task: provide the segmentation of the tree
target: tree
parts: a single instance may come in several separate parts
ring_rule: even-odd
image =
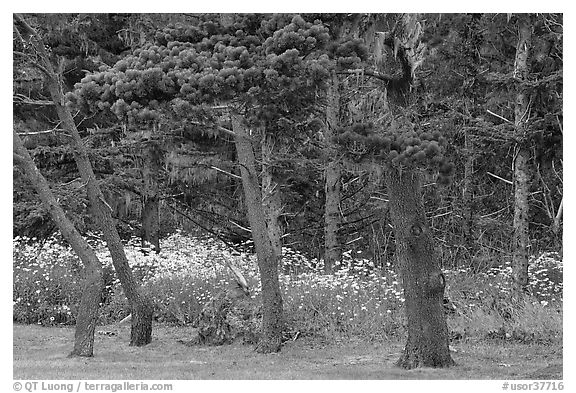
[[[142,178],[144,186],[142,192],[143,196],[142,217],[142,231],[141,235],[143,248],[149,248],[151,245],[156,253],[160,253],[160,227],[159,214],[160,194],[158,182],[162,155],[162,151],[156,142],[152,140],[141,142],[144,146],[142,156]]]
[[[438,259],[434,249],[432,235],[426,219],[420,184],[420,174],[414,171],[397,168],[390,168],[387,172],[387,185],[390,201],[390,212],[396,240],[396,250],[404,292],[407,320],[408,338],[402,355],[397,364],[403,368],[428,367],[445,367],[454,364],[449,351],[446,318],[442,304],[444,298],[445,278],[439,268]]]
[[[74,157],[83,182],[85,183],[92,213],[99,223],[104,238],[111,255],[115,269],[131,306],[132,316],[131,337],[130,344],[138,346],[145,345],[151,342],[153,308],[151,302],[143,292],[133,275],[129,265],[108,204],[105,200],[89,160],[88,151],[82,140],[70,111],[65,103],[61,74],[57,73],[53,66],[43,41],[20,15],[14,13],[14,24],[23,40],[30,45],[38,59],[32,63],[44,73],[44,77],[63,129],[70,134],[74,148]]]
[[[257,255],[262,289],[262,308],[263,312],[261,336],[257,347],[258,351],[266,353],[271,352],[276,352],[280,350],[283,327],[283,303],[278,280],[278,256],[274,249],[266,227],[266,218],[264,214],[261,190],[256,169],[256,162],[253,147],[242,116],[232,114],[232,129],[235,134],[235,143],[240,169],[248,216]]]
[[[407,321],[408,339],[402,355],[396,364],[405,368],[426,367],[447,367],[454,364],[449,352],[447,323],[442,304],[446,284],[434,249],[432,235],[426,219],[420,186],[421,168],[440,168],[441,180],[447,180],[453,168],[445,161],[440,149],[447,142],[438,131],[427,130],[420,124],[420,131],[415,130],[414,122],[416,117],[410,104],[414,101],[413,87],[415,71],[422,61],[424,49],[420,41],[422,29],[416,14],[403,14],[397,17],[392,33],[380,32],[380,36],[403,70],[395,77],[386,75],[380,70],[365,70],[364,73],[373,75],[383,82],[394,108],[386,123],[374,124],[357,124],[336,137],[339,143],[346,147],[351,158],[357,161],[378,162],[385,167],[391,220],[394,227],[397,258],[404,292]],[[380,25],[386,25],[380,18]],[[375,53],[380,57],[384,53]]]
[[[322,59],[305,57],[327,42],[327,33],[320,23],[309,23],[297,17],[254,15],[236,15],[224,24],[218,16],[202,15],[193,23],[171,25],[156,33],[155,42],[146,45],[109,68],[85,77],[70,96],[73,105],[88,113],[99,111],[113,113],[131,128],[153,123],[167,134],[176,123],[180,125],[179,132],[218,136],[224,139],[232,137],[236,147],[240,170],[248,170],[250,175],[241,175],[250,225],[258,256],[262,284],[264,310],[262,344],[257,348],[265,353],[280,350],[281,305],[277,274],[278,254],[267,249],[272,245],[268,231],[264,235],[259,230],[266,227],[266,218],[262,213],[262,191],[253,172],[250,152],[254,156],[254,146],[250,146],[238,133],[249,135],[255,144],[272,130],[271,124],[290,124],[314,98],[316,81],[323,77]],[[275,126],[274,132],[287,132],[291,128]],[[228,129],[230,122],[238,131]]]
[[[556,206],[560,207],[562,198],[561,180],[554,168],[554,161],[559,161],[562,135],[562,16],[557,14],[511,14],[507,15],[485,15],[482,19],[484,44],[482,48],[482,55],[499,61],[486,62],[487,78],[490,86],[487,103],[491,120],[499,129],[499,137],[511,151],[512,170],[513,220],[510,240],[515,288],[520,292],[528,290],[528,267],[529,255],[540,242],[539,238],[546,238],[546,244],[555,238],[553,233],[540,232],[540,228],[553,228],[557,215]],[[552,185],[556,183],[556,191]]]
[[[427,223],[420,187],[419,174],[412,170],[393,165],[388,167],[386,175],[390,202],[390,213],[394,227],[396,242],[396,249],[405,296],[408,333],[408,339],[402,355],[396,364],[405,368],[412,368],[421,366],[446,367],[454,364],[449,352],[447,323],[442,304],[446,282],[440,268],[438,258],[434,250],[432,235]],[[404,14],[399,19],[394,32],[394,51],[398,51],[403,70],[404,83],[400,83],[401,88],[399,96],[408,99],[410,88],[414,80],[415,70],[422,61],[423,49],[420,40],[422,28],[418,20],[418,16],[413,14]],[[427,154],[413,145],[411,150],[410,146],[397,157],[402,161],[402,155],[417,157]],[[449,167],[445,164],[442,172],[449,172]],[[401,124],[402,129],[408,124]]]
[[[326,115],[326,126],[324,134],[326,141],[325,154],[328,161],[325,172],[325,185],[324,234],[324,268],[326,273],[332,273],[336,265],[338,265],[341,259],[341,251],[340,242],[338,238],[338,232],[341,214],[340,210],[341,184],[341,165],[332,142],[336,132],[340,125],[339,116],[340,106],[339,91],[339,82],[336,70],[332,70],[327,90]]]
[[[103,276],[101,263],[94,251],[68,218],[52,192],[48,183],[35,164],[15,129],[13,135],[13,156],[16,162],[24,171],[28,179],[49,211],[53,220],[64,237],[72,247],[84,265],[85,269],[85,279],[76,322],[74,349],[69,356],[80,356],[89,357],[93,356],[94,336],[103,286]]]
[[[513,163],[514,167],[514,241],[513,274],[517,289],[524,290],[528,284],[528,262],[530,242],[528,229],[529,221],[529,209],[528,198],[531,176],[529,167],[530,153],[526,136],[526,124],[529,119],[530,94],[528,89],[521,84],[527,77],[530,71],[528,63],[529,49],[531,45],[532,25],[530,16],[518,16],[518,39],[513,74],[513,78],[518,82],[517,86],[514,113],[514,124],[516,137],[519,142]]]
[[[270,133],[263,132],[261,140],[261,152],[262,178],[261,182],[262,194],[262,203],[266,218],[267,227],[272,246],[280,262],[282,255],[282,241],[283,231],[280,219],[282,212],[282,204],[280,188],[280,184],[275,179],[273,175],[274,154],[278,152],[274,138]]]

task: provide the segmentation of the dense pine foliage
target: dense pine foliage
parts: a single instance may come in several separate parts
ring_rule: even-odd
[[[90,144],[94,165],[126,237],[139,230],[139,159],[142,140],[159,139],[164,155],[162,179],[162,233],[166,235],[179,227],[203,231],[189,219],[235,243],[248,237],[236,224],[246,227],[236,181],[224,172],[234,172],[234,148],[216,135],[212,125],[223,114],[212,108],[227,100],[226,105],[249,105],[255,124],[266,121],[275,135],[295,141],[278,150],[273,168],[284,195],[287,242],[308,255],[318,257],[323,235],[318,219],[322,216],[323,186],[320,180],[323,163],[318,135],[321,125],[322,83],[331,68],[354,69],[366,56],[366,47],[357,41],[331,42],[339,16],[322,15],[321,23],[317,15],[289,16],[247,16],[222,30],[217,15],[197,15],[161,28],[162,21],[151,15],[93,15],[61,18],[38,15],[36,20],[56,54],[65,56],[64,74],[70,88],[71,105],[82,113],[79,124]],[[369,157],[419,165],[451,175],[451,185],[445,188],[425,187],[427,210],[449,264],[458,264],[460,252],[480,260],[511,251],[509,238],[512,215],[511,187],[501,179],[510,180],[514,142],[508,120],[513,119],[508,76],[513,62],[514,37],[508,31],[512,23],[505,15],[426,15],[425,40],[428,52],[420,70],[418,101],[411,109],[412,130],[395,133],[394,119],[366,122],[341,130],[340,139],[352,161],[344,168],[341,240],[343,244],[360,237],[351,247],[366,252],[381,264],[391,259],[393,248],[383,206],[379,174],[354,164]],[[535,20],[536,51],[533,62],[536,108],[531,116],[529,142],[534,154],[535,177],[532,182],[530,227],[535,251],[558,248],[561,240],[549,230],[562,198],[561,92],[562,44],[561,19],[554,15],[542,15]],[[94,227],[83,208],[85,204],[65,136],[56,133],[32,135],[26,141],[69,212],[84,233]],[[14,234],[47,237],[56,229],[15,168]],[[49,106],[32,106],[15,99],[15,127],[27,133],[52,129],[54,116]],[[15,94],[39,99],[44,96],[37,69],[25,67],[15,69]],[[352,95],[362,94],[375,101],[377,80],[358,73],[347,78]],[[139,45],[124,32],[114,39],[125,41],[112,43],[105,29],[135,33],[135,25],[141,30]],[[464,228],[473,227],[474,250],[463,250]],[[470,190],[470,200],[459,191],[465,182]],[[466,160],[473,160],[472,173],[464,173]],[[87,76],[69,71],[83,69]]]

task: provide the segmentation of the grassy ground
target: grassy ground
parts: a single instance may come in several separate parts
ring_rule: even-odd
[[[194,331],[190,329],[155,325],[153,342],[148,346],[140,348],[129,347],[129,327],[109,326],[98,329],[117,332],[115,336],[96,335],[95,358],[66,358],[72,347],[74,332],[73,328],[49,328],[32,325],[13,325],[14,360],[13,367],[13,379],[127,379],[140,380],[155,379],[184,380],[201,379],[483,379],[562,379],[562,345],[527,345],[504,343],[499,341],[476,343],[457,343],[452,346],[456,351],[452,355],[458,366],[447,369],[428,369],[404,370],[393,366],[402,349],[402,342],[392,342],[372,344],[358,342],[334,343],[327,344],[303,338],[286,344],[281,353],[265,355],[255,353],[250,346],[234,345],[219,347],[188,347],[176,341],[190,339]]]

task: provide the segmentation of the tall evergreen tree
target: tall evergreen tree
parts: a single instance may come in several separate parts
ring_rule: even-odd
[[[374,160],[385,167],[391,219],[394,227],[396,253],[406,301],[406,307],[408,338],[404,351],[397,364],[403,368],[427,367],[447,367],[454,364],[449,352],[447,323],[442,304],[446,284],[433,243],[432,234],[425,215],[420,183],[422,168],[439,168],[444,180],[451,174],[452,166],[446,163],[440,148],[446,142],[439,132],[430,133],[421,129],[417,131],[414,125],[415,113],[413,112],[415,72],[423,60],[424,47],[421,41],[422,27],[416,14],[403,14],[396,17],[393,31],[379,33],[382,44],[381,49],[392,53],[392,59],[398,63],[401,71],[394,77],[383,74],[382,70],[366,70],[364,74],[369,74],[384,82],[381,86],[387,90],[392,106],[387,123],[371,124],[357,124],[337,136],[337,140],[346,148],[351,159],[362,162]],[[385,53],[376,53],[379,58]]]
[[[281,123],[301,112],[314,96],[314,82],[321,81],[325,73],[324,61],[315,50],[327,42],[328,35],[321,23],[309,23],[299,17],[252,15],[236,15],[223,26],[220,16],[202,15],[197,24],[176,24],[156,33],[155,42],[143,47],[110,68],[84,78],[70,97],[75,106],[87,112],[102,110],[112,112],[129,126],[154,122],[160,130],[170,131],[172,124],[182,123],[181,131],[189,133],[205,133],[235,140],[240,171],[246,169],[250,172],[241,176],[249,212],[262,211],[262,194],[260,182],[255,183],[251,159],[255,146],[270,130],[262,129],[274,120]],[[267,249],[272,246],[269,233],[263,234],[258,230],[267,226],[259,221],[264,215],[248,213],[248,217],[257,250],[262,284],[264,307],[263,334],[258,349],[264,352],[280,350],[281,300],[277,276],[278,254]]]

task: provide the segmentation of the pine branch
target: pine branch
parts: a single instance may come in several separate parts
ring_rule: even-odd
[[[375,78],[382,81],[387,85],[395,81],[399,81],[401,78],[394,77],[372,70],[355,69],[351,70],[346,70],[338,71],[337,74],[352,75],[358,75],[362,76],[362,75]]]
[[[13,96],[13,103],[18,104],[38,105],[41,106],[53,106],[54,102],[50,100],[34,100],[21,94],[16,94],[14,95]]]

